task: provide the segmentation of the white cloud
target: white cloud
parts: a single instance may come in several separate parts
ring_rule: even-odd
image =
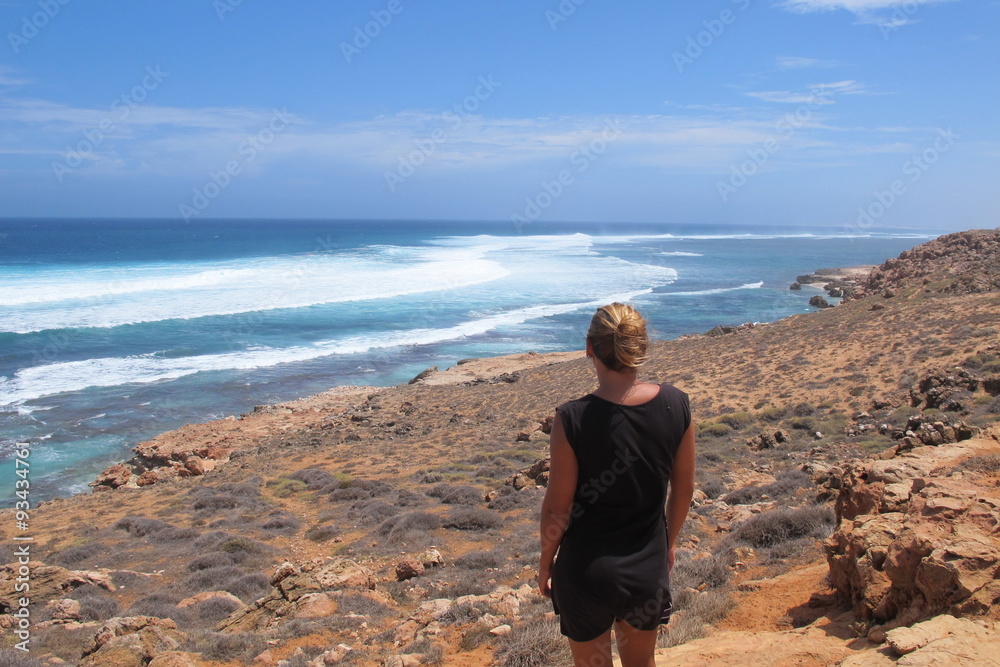
[[[775,58],[775,66],[779,69],[792,69],[823,68],[834,67],[838,65],[837,61],[825,60],[819,60],[814,58],[785,56]]]
[[[458,174],[476,170],[486,173],[499,170],[542,171],[565,168],[575,151],[599,141],[610,120],[619,124],[622,132],[609,142],[603,161],[610,165],[705,173],[724,171],[750,148],[777,140],[783,145],[780,161],[849,159],[865,154],[874,145],[892,146],[886,138],[903,129],[834,128],[819,109],[836,95],[865,94],[864,84],[848,80],[816,84],[802,91],[765,91],[747,94],[759,100],[780,103],[814,102],[808,119],[798,123],[791,138],[777,125],[788,109],[781,107],[673,107],[670,113],[620,116],[581,115],[532,118],[492,118],[471,114],[461,119],[443,112],[413,110],[358,120],[330,122],[296,117],[271,138],[244,170],[253,176],[287,168],[316,174],[363,173],[378,183],[385,171],[395,170],[401,158],[424,146],[433,148],[425,160],[427,173]],[[239,147],[267,126],[274,110],[239,108],[179,108],[140,104],[106,133],[94,135],[111,108],[82,108],[36,99],[16,99],[0,94],[0,154],[5,168],[16,164],[25,170],[50,170],[53,162],[65,160],[69,150],[98,135],[102,139],[85,153],[72,178],[93,174],[153,173],[166,178],[197,179],[233,160],[241,160]]]
[[[795,12],[804,13],[840,10],[846,10],[859,15],[879,10],[892,9],[898,8],[904,3],[900,0],[785,0],[778,5]],[[949,2],[954,0],[912,0],[911,4],[929,4],[937,2]]]
[[[746,92],[748,96],[768,102],[794,104],[827,105],[834,103],[833,97],[837,95],[847,95],[868,94],[864,84],[851,80],[837,82],[812,84],[806,90],[796,91],[756,91]]]
[[[11,87],[24,85],[30,82],[26,79],[23,79],[17,76],[14,69],[8,66],[0,64],[0,86],[9,86]]]

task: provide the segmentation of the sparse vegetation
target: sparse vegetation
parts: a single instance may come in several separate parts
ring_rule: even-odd
[[[572,663],[568,643],[559,631],[558,622],[542,621],[519,624],[513,627],[512,631],[498,640],[494,660],[499,667],[540,667],[559,666]]]
[[[757,548],[774,546],[787,541],[803,537],[825,538],[829,535],[834,525],[834,515],[832,510],[825,506],[810,506],[797,509],[779,509],[757,515],[735,527],[730,537],[734,543],[740,543]]]

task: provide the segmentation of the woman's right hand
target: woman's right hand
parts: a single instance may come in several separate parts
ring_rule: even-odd
[[[550,583],[551,575],[551,565],[547,566],[540,566],[537,577],[537,581],[540,594],[545,597],[551,597],[551,587]]]

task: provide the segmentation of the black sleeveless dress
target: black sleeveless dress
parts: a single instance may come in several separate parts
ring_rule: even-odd
[[[561,542],[552,571],[552,599],[555,612],[560,616],[561,632],[574,641],[588,641],[599,637],[617,620],[624,620],[637,629],[652,630],[669,619],[671,608],[667,562],[667,541],[665,511],[668,483],[677,449],[692,419],[687,394],[668,384],[661,384],[657,395],[644,404],[628,406],[614,403],[590,394],[556,408],[578,462],[579,473],[570,523]]]

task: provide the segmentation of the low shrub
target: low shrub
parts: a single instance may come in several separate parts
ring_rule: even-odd
[[[126,516],[116,522],[113,527],[136,537],[145,537],[151,534],[163,531],[168,529],[177,528],[170,524],[159,520],[142,517],[130,516]]]
[[[713,499],[717,498],[727,491],[726,486],[719,478],[711,478],[698,485],[701,490],[708,498]]]
[[[222,662],[236,662],[240,664],[251,664],[254,658],[265,650],[268,646],[264,637],[256,633],[220,633],[210,632],[196,638],[194,649],[200,653],[203,659]]]
[[[483,571],[489,568],[498,568],[502,566],[506,559],[492,551],[473,551],[465,554],[456,559],[455,563],[456,567],[469,569]]]
[[[428,532],[441,527],[442,519],[438,516],[423,511],[412,511],[388,518],[380,524],[377,530],[378,534],[384,536],[389,543],[396,544],[403,542],[413,542],[415,538],[423,537],[426,541]]]
[[[242,606],[233,600],[224,598],[211,598],[191,607],[192,615],[197,617],[198,621],[214,626],[227,617]]]
[[[454,507],[445,520],[443,527],[461,530],[486,530],[498,528],[504,523],[501,517],[495,512],[486,509],[466,507]]]
[[[786,499],[795,497],[798,491],[813,486],[813,482],[809,475],[799,470],[790,470],[779,473],[776,477],[776,481],[763,487],[764,492],[770,499],[775,500]]]
[[[284,534],[291,534],[296,532],[301,526],[301,521],[289,514],[282,512],[265,520],[259,527],[263,530],[271,533]]]
[[[338,530],[332,525],[320,525],[312,527],[305,532],[305,538],[314,542],[324,542],[336,537]]]
[[[755,420],[752,414],[748,412],[735,412],[721,415],[715,419],[718,422],[727,425],[734,429],[739,430],[753,424]]]
[[[341,483],[333,474],[319,467],[308,467],[296,471],[288,475],[287,478],[294,481],[302,482],[308,490],[312,491],[319,490],[329,491],[344,486],[349,486],[350,477],[348,475],[345,483]]]
[[[428,499],[426,495],[422,493],[418,493],[407,489],[401,489],[397,491],[394,503],[397,507],[419,507],[428,504]]]
[[[241,552],[253,553],[259,550],[256,542],[248,538],[242,537],[229,537],[218,544],[218,550],[231,554]]]
[[[234,561],[230,553],[218,551],[219,552],[210,552],[202,555],[187,563],[185,569],[189,572],[196,572],[209,569],[233,565]]]
[[[779,509],[757,515],[738,525],[731,534],[732,541],[745,544],[757,548],[771,547],[789,540],[805,537],[823,538],[828,536],[833,528],[835,519],[833,511],[829,507],[821,506],[811,506],[797,509]]]
[[[362,615],[374,619],[380,619],[385,618],[395,613],[392,608],[381,602],[363,594],[357,593],[347,593],[337,598],[338,606],[338,612],[340,615],[351,613]]]
[[[269,507],[269,503],[262,498],[258,487],[248,484],[238,484],[226,483],[215,487],[202,486],[194,489],[190,492],[192,509],[195,513],[195,518],[206,519],[211,517],[223,510],[239,509],[250,512],[260,512]]]
[[[767,408],[758,413],[759,418],[769,422],[777,422],[782,420],[786,415],[788,411],[788,408],[784,406],[776,406]]]
[[[382,522],[388,518],[392,517],[400,513],[400,509],[395,506],[378,499],[369,499],[356,502],[347,513],[348,517],[355,520],[360,525],[374,525]]]
[[[698,425],[698,435],[705,437],[723,437],[732,433],[733,429],[728,424],[715,422],[703,422]]]
[[[84,621],[104,621],[119,615],[120,609],[118,602],[113,598],[105,594],[91,591],[81,594],[81,589],[89,587],[81,587],[70,595],[80,603],[80,618]]]
[[[987,454],[970,458],[952,467],[949,473],[960,472],[969,472],[987,474],[995,474],[1000,472],[1000,454]]]
[[[540,506],[541,500],[544,495],[544,490],[539,488],[526,488],[519,491],[510,486],[505,485],[499,489],[496,497],[487,504],[488,509],[501,512],[505,512],[524,507],[536,507]]]
[[[51,559],[56,564],[69,567],[81,565],[95,556],[103,554],[107,551],[107,546],[97,542],[89,542],[84,544],[68,548],[56,553]]]
[[[498,639],[493,662],[500,667],[546,667],[550,665],[564,665],[573,663],[568,643],[561,634],[557,621],[535,620],[515,625],[511,631]]]
[[[816,408],[810,404],[806,403],[799,403],[792,407],[792,414],[799,417],[806,417],[812,415],[816,412]]]
[[[0,648],[0,667],[46,667],[50,664],[39,659],[31,656],[24,651],[11,648]]]
[[[816,424],[815,420],[809,417],[797,417],[790,419],[788,423],[790,428],[797,430],[801,430],[812,431],[816,430]]]
[[[349,487],[339,488],[332,490],[327,497],[332,502],[354,501],[371,498],[369,492],[362,488],[350,486]]]
[[[481,489],[466,485],[460,485],[438,484],[429,491],[425,495],[439,499],[443,504],[464,505],[476,505],[483,502],[483,493]]]
[[[711,589],[724,587],[730,582],[730,563],[724,555],[717,555],[695,559],[683,552],[679,552],[673,569],[670,574],[672,590],[677,591],[688,588],[696,589],[704,583]]]

